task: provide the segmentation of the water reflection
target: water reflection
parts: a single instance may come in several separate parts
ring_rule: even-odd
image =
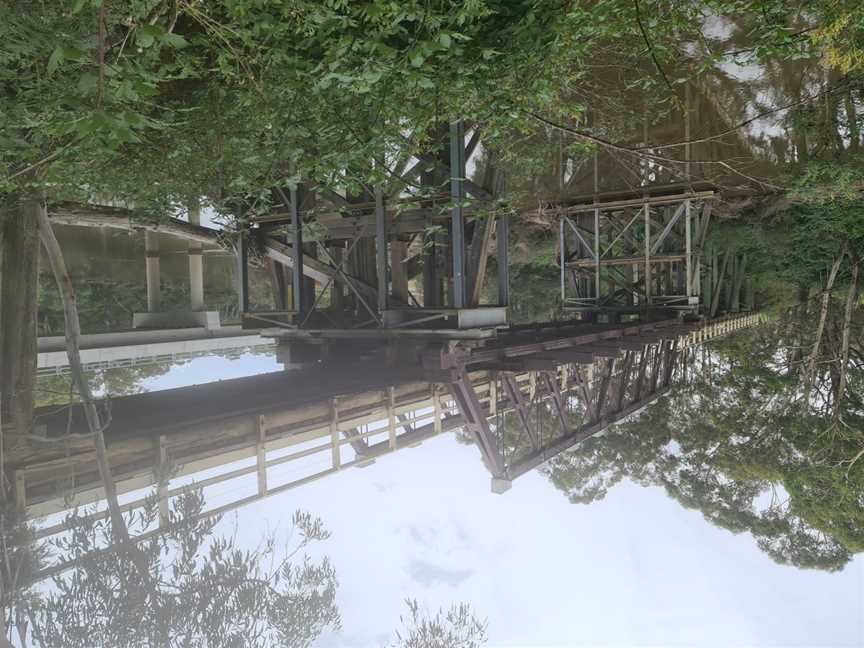
[[[176,497],[166,511],[156,497],[149,497],[116,528],[114,521],[100,522],[76,508],[63,519],[64,531],[47,545],[37,544],[31,527],[11,511],[5,517],[4,541],[9,543],[3,568],[4,619],[13,626],[22,645],[32,642],[42,646],[97,645],[187,645],[263,647],[274,646],[310,647],[324,633],[340,630],[340,617],[336,602],[337,574],[327,557],[313,559],[307,549],[330,538],[321,520],[305,512],[295,511],[287,531],[259,538],[256,546],[249,548],[238,537],[236,526],[232,535],[221,535],[216,529],[221,516],[204,513],[204,497],[201,488],[190,488]],[[396,646],[477,646],[485,640],[485,626],[465,603],[431,615],[410,598],[403,628],[395,630]],[[49,554],[58,561],[53,567],[45,567]]]
[[[313,560],[305,553],[308,546],[329,537],[320,520],[301,512],[294,513],[288,535],[263,537],[255,548],[239,545],[236,535],[225,536],[213,533],[218,518],[200,515],[204,504],[200,490],[190,490],[174,499],[170,511],[160,511],[156,498],[151,498],[127,520],[119,533],[112,523],[100,524],[85,516],[72,515],[63,520],[67,530],[51,544],[52,552],[64,567],[47,571],[54,577],[51,588],[31,589],[31,600],[15,605],[14,614],[24,613],[30,622],[30,635],[41,645],[106,645],[309,646],[326,628],[338,628],[339,616],[335,600],[337,581],[334,569],[327,559]],[[153,530],[162,515],[165,529]],[[123,542],[129,535],[135,540]]]
[[[852,342],[852,362],[844,361],[842,351],[843,307],[832,306],[826,326],[830,332],[815,361],[816,376],[801,375],[816,333],[811,304],[805,303],[751,334],[699,350],[691,357],[688,389],[671,393],[641,416],[611,429],[601,438],[590,439],[575,452],[557,457],[543,470],[574,504],[596,502],[625,477],[646,486],[659,486],[682,505],[701,511],[708,521],[734,532],[749,532],[762,550],[779,562],[807,568],[839,570],[864,548],[864,464],[858,439],[864,427],[860,336]],[[860,317],[851,326],[860,327]]]
[[[347,329],[380,315],[398,330],[406,318],[437,325],[447,309],[423,311],[413,293],[452,305],[451,260],[421,244],[432,212],[399,222],[381,273],[371,235],[352,258],[346,230],[372,220],[371,202],[317,213],[327,234],[303,251],[312,271],[302,285],[319,309],[310,323],[337,331],[292,330],[304,343],[280,344],[236,323],[244,294],[259,325],[295,323],[289,305],[289,254],[255,258],[289,232],[261,221],[253,228],[240,291],[232,242],[211,231],[109,233],[57,227],[73,276],[83,330],[81,360],[105,427],[106,463],[71,375],[61,300],[50,275],[16,294],[41,336],[17,354],[22,370],[4,372],[2,563],[4,620],[22,645],[373,645],[477,645],[486,639],[485,609],[491,610],[490,634],[536,641],[669,641],[667,612],[652,601],[674,602],[687,612],[674,618],[698,638],[724,614],[700,615],[688,595],[714,611],[712,583],[732,574],[720,589],[744,597],[763,581],[798,605],[821,586],[842,604],[810,601],[798,619],[778,611],[767,634],[717,634],[732,643],[776,642],[815,620],[845,642],[860,604],[847,568],[864,548],[864,414],[860,308],[856,308],[857,259],[846,240],[839,249],[849,296],[813,291],[837,242],[770,246],[774,268],[742,224],[709,234],[710,204],[694,205],[694,190],[713,192],[720,178],[707,163],[679,187],[681,165],[652,164],[571,150],[545,133],[557,156],[555,180],[529,169],[510,171],[514,190],[563,197],[609,189],[607,212],[583,203],[567,250],[551,236],[523,237],[508,313],[474,335],[420,326],[425,338]],[[806,132],[782,135],[754,121],[761,130],[748,139],[735,132],[686,149],[691,158],[750,157],[748,173],[775,174],[778,165],[808,154]],[[698,113],[705,132],[723,131],[710,80],[687,88],[686,114]],[[476,295],[492,292],[482,279],[492,226],[469,223]],[[561,320],[558,280],[593,300],[582,321]],[[773,300],[777,270],[801,301],[763,314],[737,312]],[[680,139],[675,110],[661,112],[642,139],[661,143]],[[817,209],[795,222],[794,239],[814,238],[811,223],[824,223],[823,235],[846,232]],[[497,161],[484,152],[474,162],[475,177],[499,187]],[[374,292],[391,281],[390,294],[418,307],[410,317]],[[497,259],[498,298],[507,301],[506,260]],[[692,536],[682,509],[695,509],[707,520]],[[548,260],[569,255],[571,283]],[[755,599],[733,613],[747,620],[763,603]],[[6,348],[15,346],[23,325],[3,331]],[[553,622],[547,635],[529,622],[548,613]],[[591,125],[599,131],[617,120],[612,110]],[[765,558],[811,571],[775,570]],[[808,79],[778,94],[800,96]],[[393,609],[407,596],[400,630]],[[755,94],[731,108],[745,115]],[[601,257],[618,269],[600,276]],[[706,566],[703,546],[720,555]],[[712,71],[722,85],[729,70]]]
[[[856,435],[862,430],[860,316],[838,299],[806,301],[776,314],[730,313],[716,319],[687,317],[661,310],[581,320],[539,322],[449,339],[313,339],[281,345],[239,326],[135,329],[84,333],[81,354],[105,429],[107,472],[71,376],[65,344],[44,336],[38,343],[32,424],[25,433],[4,426],[3,467],[11,485],[4,520],[8,559],[3,575],[8,625],[39,645],[166,645],[184,641],[209,645],[368,645],[370,641],[414,645],[431,636],[444,645],[477,645],[486,637],[485,607],[492,607],[489,632],[524,633],[477,582],[497,577],[498,562],[516,550],[494,544],[521,522],[495,520],[493,511],[526,513],[524,495],[531,492],[534,522],[516,535],[527,551],[549,543],[555,525],[568,518],[566,537],[583,537],[581,511],[566,501],[602,505],[630,483],[660,487],[683,507],[698,509],[715,528],[747,533],[746,542],[780,563],[838,573],[862,550],[862,469]],[[417,520],[414,501],[399,502],[400,490],[419,478],[422,493],[449,492],[443,483],[457,464],[462,467],[444,509],[463,518],[455,525],[440,517]],[[409,597],[398,632],[398,614],[373,616],[359,590],[367,586],[393,604]],[[526,581],[543,590],[538,574],[521,572],[504,590],[510,598]],[[358,559],[391,575],[380,583],[353,563]],[[329,521],[350,518],[353,507],[364,512],[328,538]],[[583,561],[568,577],[603,578]],[[382,508],[390,506],[402,516],[381,525]],[[717,303],[736,303],[734,281]],[[293,533],[281,528],[296,508],[314,512],[292,516]],[[607,520],[604,538],[623,531]],[[409,474],[393,477],[404,463]],[[843,575],[834,587],[849,586]]]
[[[718,325],[714,342],[701,329],[659,328],[603,342],[596,325],[550,326],[543,332],[514,332],[513,348],[590,336],[579,347],[507,357],[507,339],[463,349],[459,357],[473,369],[463,377],[430,365],[430,357],[447,358],[424,347],[402,350],[395,366],[382,357],[347,361],[343,355],[283,372],[112,398],[108,439],[114,475],[126,516],[122,534],[104,510],[102,484],[80,407],[39,409],[35,419],[50,443],[24,439],[5,448],[6,474],[15,474],[17,503],[5,516],[12,568],[5,571],[12,626],[25,627],[39,645],[65,645],[76,635],[86,645],[167,644],[166,636],[217,645],[309,645],[340,630],[336,566],[327,559],[325,522],[306,514],[293,515],[294,531],[249,537],[219,522],[225,513],[255,509],[257,503],[304,493],[322,478],[338,480],[347,468],[362,481],[377,481],[384,456],[403,462],[437,451],[430,444],[453,433],[469,444],[474,473],[493,476],[493,490],[536,467],[574,502],[597,502],[625,478],[643,485],[660,485],[682,505],[700,510],[711,523],[735,532],[747,531],[773,559],[802,567],[839,570],[861,549],[861,468],[840,425],[829,425],[837,397],[830,397],[833,349],[826,345],[806,416],[792,406],[801,399],[797,346],[811,335],[799,309],[754,328],[745,327],[746,316]],[[397,643],[433,627],[445,638],[467,633],[479,642],[486,628],[470,608],[459,607],[429,614],[412,602]],[[851,369],[838,420],[853,429],[860,425],[860,368]],[[474,571],[460,568],[458,578],[423,576],[452,572],[421,560],[411,568],[418,583],[461,585]],[[484,448],[483,428],[470,420],[472,392],[501,455]],[[51,575],[52,586],[33,577]],[[517,484],[503,502],[523,487]]]

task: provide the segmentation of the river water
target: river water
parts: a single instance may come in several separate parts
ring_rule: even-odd
[[[638,321],[629,345],[615,332],[633,321],[562,323],[556,223],[540,208],[514,227],[511,311],[514,321],[534,326],[455,346],[465,355],[585,336],[569,357],[553,355],[564,343],[533,351],[477,361],[463,378],[440,358],[465,358],[446,345],[371,346],[361,340],[289,350],[239,330],[237,262],[234,255],[212,245],[204,249],[205,309],[220,313],[223,346],[184,346],[190,339],[106,343],[91,336],[89,379],[99,401],[113,477],[126,518],[122,525],[107,515],[105,482],[64,360],[35,380],[35,425],[28,435],[3,427],[4,469],[16,498],[3,513],[8,567],[3,573],[9,624],[41,646],[225,645],[354,646],[864,646],[864,382],[861,309],[846,308],[842,290],[820,311],[821,286],[802,291],[750,260],[756,295],[754,312],[731,311],[703,338],[676,318],[672,334]],[[708,182],[729,197],[782,181],[784,169],[807,153],[807,143],[776,116],[757,117],[763,104],[780,105],[815,90],[824,71],[810,61],[774,69],[727,62],[681,93],[683,104],[645,107],[643,124],[622,123],[614,108],[627,93],[606,91],[607,107],[586,118],[595,132],[631,144],[650,142],[673,163],[603,153],[585,156],[552,129],[533,141],[549,153],[543,171],[511,169],[511,192],[538,202],[679,183],[688,158],[690,186]],[[84,335],[131,332],[133,314],[147,311],[144,233],[57,226],[57,233],[74,284]],[[188,310],[190,290],[188,242],[159,234],[162,304],[165,311]],[[44,258],[38,300],[40,344],[63,333],[63,307]],[[729,219],[711,243],[733,256],[752,239],[748,223]],[[254,307],[274,309],[271,278],[258,264],[251,270]],[[688,148],[662,145],[711,135],[756,116],[750,124]],[[473,420],[462,389],[468,381],[486,424]],[[423,627],[440,642],[406,644],[404,637]],[[811,351],[819,320],[825,339]],[[715,164],[734,158],[736,171]],[[718,39],[731,28],[716,24]]]

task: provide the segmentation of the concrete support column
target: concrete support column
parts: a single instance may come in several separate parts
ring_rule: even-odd
[[[190,246],[188,253],[189,257],[190,293],[190,306],[192,311],[203,311],[205,308],[203,282],[203,250],[199,249],[194,249]]]
[[[199,242],[190,242],[188,246],[189,271],[190,287],[190,306],[192,311],[201,311],[205,310],[204,294],[203,271],[203,245]],[[200,206],[196,200],[191,203],[189,207],[189,223],[195,225],[200,225]]]
[[[160,264],[160,254],[158,233],[150,231],[145,231],[146,282],[147,296],[147,307],[149,312],[158,312],[161,308],[161,287]]]
[[[491,483],[491,490],[493,494],[502,494],[508,491],[512,486],[512,481],[508,479],[504,478],[492,478]]]

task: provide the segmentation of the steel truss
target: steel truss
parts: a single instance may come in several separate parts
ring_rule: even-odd
[[[663,308],[695,313],[699,311],[701,301],[703,249],[711,218],[713,192],[700,192],[580,205],[563,210],[559,223],[559,258],[561,299],[565,310],[586,313],[638,313],[648,309]]]
[[[679,340],[685,340],[690,328],[665,321],[662,326],[643,325],[630,328],[627,333],[606,339],[602,333],[582,335],[573,345],[527,351],[531,346],[523,346],[519,355],[503,355],[500,360],[475,363],[471,357],[454,356],[450,392],[464,420],[464,429],[475,439],[485,464],[493,477],[493,490],[500,492],[508,488],[513,480],[562,452],[638,411],[669,389],[679,353]],[[479,369],[489,371],[492,397],[484,408],[469,373]],[[527,373],[528,379],[518,383],[515,377]]]
[[[509,296],[508,215],[468,220],[467,216],[495,199],[503,182],[492,163],[481,185],[466,178],[466,162],[479,143],[479,130],[475,127],[467,139],[463,122],[458,119],[442,130],[440,150],[423,156],[400,176],[407,181],[421,174],[420,184],[431,188],[433,197],[406,197],[394,194],[394,189],[383,184],[358,197],[344,197],[334,192],[305,187],[273,191],[286,210],[255,219],[255,229],[265,232],[264,254],[280,268],[291,270],[291,299],[283,287],[282,311],[256,312],[248,304],[248,273],[245,269],[250,233],[240,237],[241,291],[245,319],[254,327],[271,326],[290,329],[439,328],[437,329],[505,326]],[[488,257],[492,251],[493,234],[497,240],[498,298],[495,304],[481,306],[481,294]],[[424,292],[420,298],[409,289],[409,279],[422,268]],[[308,207],[320,199],[336,208],[335,214]],[[313,216],[318,227],[315,243],[305,242]],[[434,193],[448,185],[448,194]],[[409,249],[414,249],[414,258],[409,258]]]

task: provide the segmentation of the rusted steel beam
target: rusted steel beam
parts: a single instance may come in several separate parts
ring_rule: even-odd
[[[582,333],[569,336],[563,334],[572,324],[559,326],[557,331],[552,326],[542,331],[556,332],[556,336],[548,339],[522,343],[517,342],[521,332],[517,329],[515,333],[499,336],[494,347],[483,347],[466,349],[464,361],[471,364],[540,353],[562,349],[591,352],[585,345],[639,334],[644,332],[662,335],[668,330],[671,337],[681,332],[678,318],[649,323],[639,323],[627,326],[582,325]]]
[[[463,369],[455,372],[454,380],[447,385],[456,403],[458,409],[465,421],[465,428],[477,443],[485,463],[494,477],[504,477],[504,460],[497,441],[489,426],[485,411],[481,404],[467,372]]]
[[[694,201],[715,199],[718,195],[712,190],[693,192],[686,191],[672,194],[646,197],[642,196],[636,196],[628,198],[616,199],[620,194],[609,193],[585,196],[585,198],[577,197],[566,205],[554,204],[542,208],[544,214],[573,214],[592,211],[596,208],[603,210],[619,210],[631,207],[641,207],[646,204],[653,206],[660,205],[676,204],[688,199]]]
[[[599,263],[602,267],[631,265],[639,263],[645,264],[645,256],[640,257],[612,258],[601,259]],[[668,263],[682,261],[686,259],[686,254],[666,254],[662,255],[650,254],[650,264]],[[579,259],[579,260],[567,262],[564,267],[571,268],[583,268],[594,267],[595,263],[593,259]]]
[[[532,428],[524,397],[519,386],[516,382],[513,374],[502,374],[501,379],[508,399],[519,417],[523,430],[531,442],[532,448],[537,449],[539,446],[539,440],[536,431]]]
[[[561,425],[562,434],[566,434],[569,427],[567,421],[566,413],[558,383],[550,373],[544,372],[542,375],[542,379],[545,384],[547,391],[551,394],[554,406]]]
[[[590,350],[575,348],[569,349],[560,349],[554,350],[532,357],[545,360],[550,360],[558,364],[568,364],[572,363],[581,364],[592,364],[594,360],[594,354]]]
[[[620,410],[623,404],[627,388],[629,384],[635,353],[632,351],[628,351],[625,355],[622,371],[619,374],[615,405],[615,410]]]
[[[605,430],[611,425],[625,418],[651,403],[668,390],[668,388],[663,388],[645,398],[632,403],[613,414],[605,416],[598,421],[576,428],[567,436],[537,450],[507,467],[506,473],[507,477],[512,480],[540,466],[550,459],[591,437]]]
[[[604,406],[605,406],[608,392],[610,387],[611,379],[615,362],[615,359],[610,359],[606,361],[605,365],[598,388],[596,396],[597,399],[595,409],[598,418],[602,416]]]

